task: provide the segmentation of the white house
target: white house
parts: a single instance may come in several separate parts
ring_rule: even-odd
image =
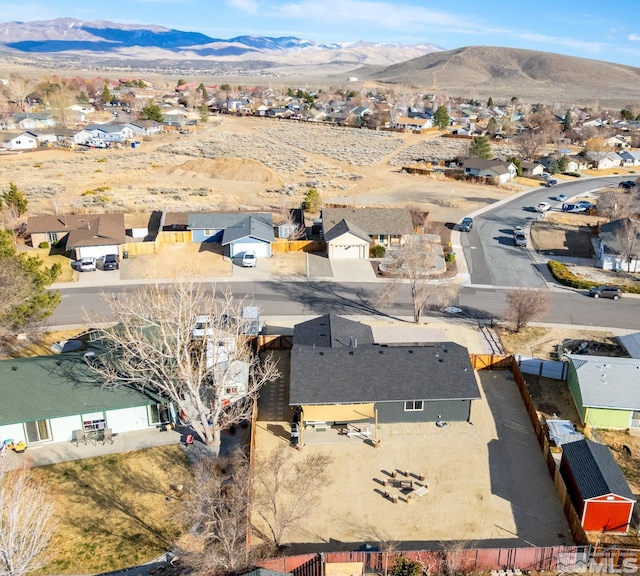
[[[19,135],[7,135],[7,138],[4,140],[2,145],[4,149],[15,151],[24,150],[30,150],[37,149],[38,145],[37,139],[33,136],[25,132]]]
[[[133,138],[133,129],[125,124],[93,124],[85,126],[85,130],[91,133],[93,138],[97,138],[106,142],[115,142],[122,143]]]
[[[124,385],[111,388],[103,387],[97,375],[88,364],[99,351],[95,348],[85,352],[4,360],[0,361],[0,444],[24,442],[28,447],[47,443],[76,441],[83,434],[100,434],[109,429],[114,435],[157,427],[175,421],[175,413],[172,406],[149,391],[144,393]]]
[[[419,131],[433,127],[433,120],[430,118],[421,118],[417,117],[411,118],[402,116],[404,117],[399,117],[396,121],[392,123],[392,127],[397,129],[412,130]]]
[[[622,159],[617,153],[613,152],[591,152],[590,155],[591,162],[594,169],[606,169],[616,167],[622,165]]]
[[[623,165],[626,166],[640,166],[640,151],[623,150],[625,151],[620,152],[619,155],[622,159]]]
[[[498,160],[488,160],[477,158],[470,158],[464,162],[463,167],[465,175],[497,179],[500,185],[516,177],[517,173],[517,168],[512,162],[505,162]]]
[[[73,134],[72,138],[72,142],[77,145],[84,144],[88,140],[94,137],[92,132],[84,129]]]
[[[598,258],[600,267],[606,270],[617,270],[631,272],[640,271],[640,223],[630,218],[625,218],[601,225],[598,237]],[[635,245],[632,240],[635,231],[636,238]],[[633,246],[638,247],[633,250],[628,250]],[[629,234],[629,240],[625,241]],[[626,251],[624,245],[627,245]]]

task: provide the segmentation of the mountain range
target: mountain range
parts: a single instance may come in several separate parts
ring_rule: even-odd
[[[285,37],[239,36],[227,39],[213,38],[197,32],[186,32],[153,25],[140,25],[122,24],[105,21],[85,21],[69,18],[59,18],[54,20],[26,22],[10,22],[0,24],[0,45],[13,52],[33,54],[75,54],[152,60],[165,59],[215,59],[223,61],[236,61],[259,60],[274,64],[315,64],[326,63],[388,65],[408,60],[443,48],[433,44],[378,44],[362,42],[350,43],[320,43],[289,36]]]

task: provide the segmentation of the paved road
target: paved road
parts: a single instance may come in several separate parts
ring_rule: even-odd
[[[380,284],[373,283],[307,282],[269,282],[256,283],[237,282],[229,285],[237,298],[247,297],[260,306],[263,316],[290,316],[332,313],[347,315],[384,315],[396,317],[408,317],[412,314],[408,286],[402,286],[395,303],[385,309],[378,309],[374,303]],[[551,294],[551,304],[549,312],[541,321],[562,324],[614,327],[629,329],[637,329],[640,316],[640,298],[627,296],[617,301],[589,298],[586,294],[570,290],[553,290]],[[54,326],[83,324],[85,313],[98,314],[108,320],[109,312],[101,297],[101,293],[108,291],[118,294],[135,289],[136,285],[107,287],[67,288],[60,290],[63,297],[61,304],[50,319],[49,324]],[[461,288],[457,304],[463,310],[462,316],[479,319],[500,318],[505,309],[505,289],[470,287]],[[218,290],[226,287],[218,283]]]
[[[461,235],[461,241],[469,267],[472,284],[487,286],[511,286],[540,287],[545,283],[527,249],[514,246],[512,232],[515,225],[526,226],[538,215],[532,210],[539,202],[546,201],[559,209],[562,203],[555,200],[557,194],[564,193],[569,198],[609,185],[617,186],[619,182],[629,177],[614,177],[580,180],[522,194],[493,208],[483,209],[481,213],[474,217],[474,227],[470,233]]]

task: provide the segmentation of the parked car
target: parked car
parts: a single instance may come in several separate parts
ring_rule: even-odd
[[[103,265],[103,270],[115,270],[119,269],[119,256],[115,254],[108,254],[104,256]]]
[[[299,442],[299,423],[295,422],[292,422],[291,425],[290,440],[291,444],[298,444]]]
[[[527,240],[526,235],[522,229],[520,228],[521,229],[516,228],[514,231],[514,242],[516,246],[525,247],[526,247],[527,243]]]
[[[636,187],[636,182],[634,181],[628,180],[630,181],[623,181],[619,183],[618,187],[626,190],[630,190]]]
[[[256,255],[254,252],[250,251],[246,251],[243,256],[242,259],[242,267],[255,267],[256,265],[257,260]]]
[[[563,202],[567,199],[567,195],[563,193],[562,194],[558,194],[556,197],[556,200],[559,201]]]
[[[96,271],[96,262],[95,258],[91,257],[84,257],[74,263],[75,267],[81,272],[92,271]]]
[[[558,184],[558,181],[555,179],[548,179],[545,185],[546,187],[550,187],[554,186]]]
[[[622,291],[619,287],[615,286],[599,286],[590,289],[590,295],[594,298],[601,298],[599,297],[614,299],[612,300],[617,300],[622,296]]]
[[[464,232],[469,232],[473,227],[473,219],[470,217],[464,217],[460,225],[460,230]]]
[[[550,210],[551,206],[548,202],[540,202],[535,208],[536,213],[537,212],[545,212],[549,210]]]
[[[594,204],[588,201],[584,200],[580,201],[575,202],[575,206],[577,206],[581,208],[585,211],[587,212],[594,208]]]

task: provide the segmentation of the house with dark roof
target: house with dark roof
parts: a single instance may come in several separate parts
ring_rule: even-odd
[[[87,363],[99,352],[99,348],[91,348],[84,352],[68,352],[58,355],[1,360],[0,366],[0,445],[7,441],[24,442],[28,446],[77,440],[78,431],[85,433],[101,432],[109,428],[115,435],[157,427],[176,420],[173,407],[165,400],[149,391],[145,392],[123,385],[115,387],[104,387],[97,374]]]
[[[414,231],[411,215],[408,209],[366,208],[334,208],[328,207],[322,209],[322,224],[324,237],[327,242],[330,256],[341,258],[368,258],[368,249],[364,249],[363,242],[364,238],[368,236],[370,244],[379,244],[388,247],[400,247]]]
[[[563,450],[560,470],[575,509],[585,531],[610,532],[619,532],[626,533],[629,527],[636,500],[610,450],[606,445],[599,444],[586,439],[562,445]]]
[[[31,237],[32,245],[37,246],[44,241],[51,245],[59,242],[68,249],[74,252],[75,258],[91,257],[99,258],[109,254],[120,254],[120,248],[126,241],[124,218],[122,212],[113,214],[59,215],[32,216],[28,218],[26,232]]]
[[[467,349],[453,342],[410,344],[388,344],[376,342],[369,326],[333,314],[329,314],[295,325],[290,364],[290,386],[289,405],[300,412],[302,424],[308,426],[343,426],[354,422],[379,424],[409,422],[465,421],[470,420],[472,401],[482,398]]]
[[[489,160],[473,157],[466,160],[463,165],[464,174],[468,176],[489,178],[497,180],[501,184],[505,183],[517,176],[517,169],[513,163],[497,160]]]
[[[583,425],[595,428],[628,430],[635,434],[640,434],[640,359],[632,358],[574,355],[568,355],[569,362],[567,381]]]
[[[600,226],[600,230],[598,234],[598,265],[605,270],[617,270],[634,272],[640,270],[640,222],[632,218],[628,217],[606,223]],[[629,247],[635,247],[634,253],[630,255]]]
[[[223,244],[229,257],[241,257],[246,251],[251,250],[259,257],[272,257],[272,245],[275,240],[272,213],[262,213],[238,212],[233,213],[212,212],[208,213],[192,213],[187,216],[187,229],[192,230],[192,242],[215,242]]]

